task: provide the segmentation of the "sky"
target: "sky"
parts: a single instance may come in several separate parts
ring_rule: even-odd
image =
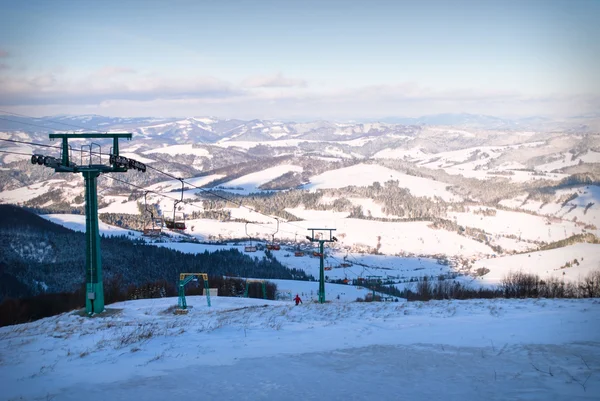
[[[421,1],[257,0],[168,0],[78,0],[0,0],[0,109],[35,116],[63,114],[96,114],[114,116],[214,116],[227,118],[324,119],[353,120],[462,112],[510,117],[532,115],[559,117],[600,111],[600,0],[425,0]]]

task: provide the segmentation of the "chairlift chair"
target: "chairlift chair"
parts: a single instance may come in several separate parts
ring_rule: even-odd
[[[277,251],[281,249],[279,244],[276,244],[275,241],[275,236],[279,230],[279,220],[276,218],[275,218],[277,222],[277,228],[275,232],[275,233],[272,234],[272,240],[271,244],[267,244],[266,247],[268,250],[272,250]]]
[[[250,238],[251,242],[250,241],[250,246],[245,246],[244,249],[245,252],[256,252],[257,250],[256,246],[253,245],[252,242],[251,238],[248,233],[247,230],[247,226],[249,223],[250,222],[246,222],[245,225],[245,229],[246,235]]]
[[[185,219],[185,215],[182,211],[178,214],[182,217],[178,219],[176,218],[177,208],[177,204],[184,202],[183,198],[184,194],[184,184],[183,179],[179,179],[182,185],[181,192],[181,200],[175,200],[174,205],[173,212],[173,216],[172,220],[165,220],[166,227],[172,230],[182,230],[182,231],[186,229]]]
[[[159,218],[157,219],[154,218],[154,213],[152,209],[148,209],[147,200],[147,196],[148,190],[144,194],[144,208],[146,212],[150,213],[150,220],[149,225],[144,217],[143,236],[152,237],[157,237],[161,235],[162,229],[162,219]],[[157,224],[158,221],[161,224]]]

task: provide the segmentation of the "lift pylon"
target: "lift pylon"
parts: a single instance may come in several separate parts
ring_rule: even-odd
[[[319,299],[319,303],[325,303],[325,290],[324,267],[324,243],[329,242],[337,242],[337,238],[333,235],[333,231],[336,231],[336,229],[322,228],[308,228],[311,232],[311,236],[306,236],[307,239],[312,242],[319,242],[319,248],[320,268],[319,287],[319,291],[318,295]],[[329,239],[319,238],[315,238],[315,231],[329,231]]]
[[[86,238],[86,312],[90,314],[104,312],[103,276],[102,272],[98,216],[97,179],[100,174],[111,172],[126,172],[129,168],[144,172],[147,168],[144,164],[134,160],[119,156],[119,138],[132,139],[132,133],[112,133],[108,134],[92,133],[77,133],[71,134],[61,133],[59,134],[49,134],[49,139],[62,139],[61,154],[60,160],[50,156],[36,155],[32,156],[31,162],[53,168],[55,172],[78,173],[83,174],[85,186]],[[112,150],[110,154],[109,165],[102,164],[101,158],[102,154],[100,146],[96,144],[87,145],[89,151],[88,164],[83,164],[83,148],[80,166],[70,160],[70,147],[68,143],[68,139],[93,139],[113,139]],[[99,155],[96,159],[100,161],[94,165],[94,154]],[[92,146],[98,148],[99,152],[92,152]]]

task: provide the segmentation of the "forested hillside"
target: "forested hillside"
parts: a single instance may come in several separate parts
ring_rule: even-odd
[[[43,219],[35,214],[24,209],[9,205],[0,205],[0,284],[0,301],[6,296],[21,297],[46,292],[72,291],[84,282],[85,266],[85,239],[84,234],[72,231]],[[123,276],[123,285],[140,284],[161,279],[176,282],[179,272],[205,272],[211,275],[239,275],[243,277],[277,278],[284,279],[307,279],[306,275],[303,271],[288,269],[275,260],[264,257],[260,259],[247,256],[233,249],[195,255],[182,253],[174,250],[147,245],[125,237],[113,237],[101,239],[102,259],[105,280],[119,274]]]

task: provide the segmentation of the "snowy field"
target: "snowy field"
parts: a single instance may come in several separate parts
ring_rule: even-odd
[[[574,245],[550,250],[500,257],[492,259],[484,259],[477,261],[474,265],[474,269],[486,268],[491,271],[482,277],[483,282],[490,284],[497,284],[510,273],[519,272],[535,274],[543,278],[548,278],[552,277],[568,281],[581,281],[593,271],[600,271],[600,244],[579,243]]]
[[[460,197],[447,190],[449,184],[425,178],[408,175],[382,166],[367,164],[359,164],[353,166],[330,171],[311,177],[310,182],[304,188],[313,191],[324,188],[343,188],[349,186],[369,186],[378,181],[382,186],[386,181],[393,180],[398,180],[400,187],[408,189],[413,196],[426,197],[432,198],[437,196],[447,201],[461,201]]]
[[[86,223],[84,215],[60,214],[47,214],[39,216],[56,224],[61,225],[74,231],[82,232],[86,232]],[[100,235],[109,236],[117,236],[128,235],[137,238],[141,238],[141,233],[137,231],[125,229],[107,224],[99,221],[99,231]]]
[[[600,392],[600,301],[596,299],[571,300],[488,300],[419,302],[303,304],[297,307],[290,302],[253,299],[213,297],[210,309],[204,297],[188,297],[191,312],[186,316],[175,316],[166,310],[177,303],[176,298],[130,301],[109,305],[114,313],[90,319],[69,313],[25,324],[0,328],[0,400],[154,400],[199,398],[217,400],[519,400],[597,400]]]
[[[271,181],[289,172],[302,172],[303,170],[302,166],[290,165],[280,165],[273,167],[264,169],[264,170],[246,175],[236,179],[221,184],[218,188],[223,188],[230,191],[234,191],[237,194],[244,194],[246,195],[253,192],[262,192],[258,187]]]

